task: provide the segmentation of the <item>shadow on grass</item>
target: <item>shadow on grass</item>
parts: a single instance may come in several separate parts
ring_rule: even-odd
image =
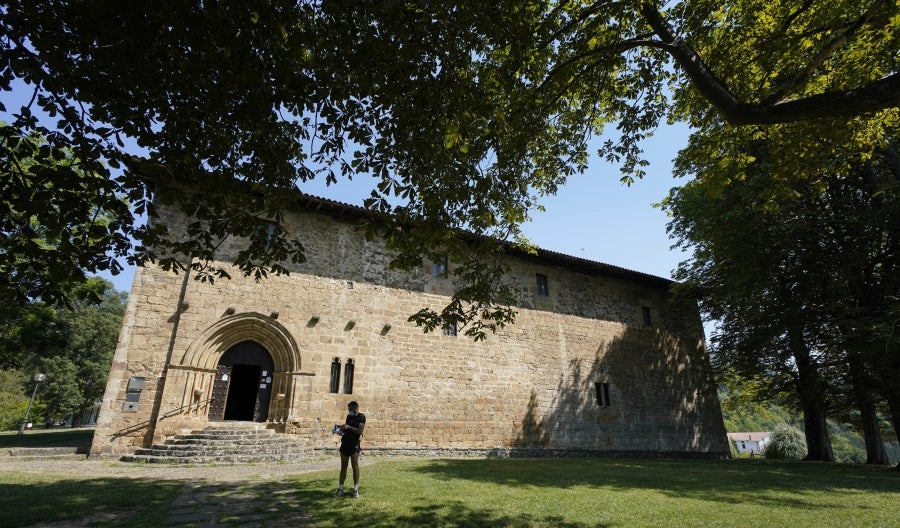
[[[575,459],[441,460],[386,461],[366,467],[362,499],[334,498],[335,471],[309,473],[282,480],[211,482],[200,480],[165,480],[79,477],[56,479],[52,475],[0,474],[0,528],[15,527],[66,520],[90,521],[82,526],[127,526],[131,528],[166,526],[223,526],[256,525],[338,527],[417,527],[426,526],[603,528],[607,526],[566,508],[592,507],[595,498],[620,492],[647,491],[647,501],[657,494],[720,504],[751,503],[777,509],[819,509],[842,508],[842,497],[852,502],[857,495],[881,495],[879,506],[900,490],[900,474],[890,469],[804,462]],[[716,504],[702,511],[720,511]]]
[[[380,526],[399,526],[420,527],[424,526],[483,527],[515,527],[528,528],[536,526],[542,526],[564,528],[606,528],[606,525],[598,524],[590,525],[568,521],[562,518],[554,516],[539,517],[527,514],[519,514],[515,516],[501,515],[485,510],[474,510],[459,502],[452,501],[441,505],[432,504],[414,507],[414,513],[410,515],[400,516]]]
[[[0,504],[4,505],[0,520],[0,528],[25,527],[39,523],[47,523],[79,521],[83,526],[126,526],[130,528],[153,528],[164,525],[181,527],[266,525],[279,526],[305,526],[306,508],[301,502],[294,487],[275,482],[260,483],[243,481],[227,482],[133,479],[70,479],[51,482],[0,483]]]
[[[876,492],[896,492],[900,487],[900,474],[885,466],[844,465],[794,461],[742,460],[709,461],[700,460],[534,459],[529,461],[489,460],[433,460],[412,470],[446,482],[453,479],[488,482],[509,487],[531,488],[536,486],[563,489],[576,486],[603,489],[624,490],[645,489],[675,497],[735,503],[748,501],[765,502],[770,495],[780,506],[808,507],[803,498],[817,492],[829,492],[845,494]],[[793,504],[786,504],[785,493],[794,494]]]
[[[183,482],[127,479],[92,478],[87,474],[84,479],[41,481],[39,477],[22,482],[10,482],[0,475],[0,527],[24,527],[40,522],[55,522],[67,520],[88,519],[106,526],[127,526],[141,527],[159,526],[169,503],[177,497],[183,487]]]
[[[524,513],[509,515],[499,513],[489,508],[475,508],[451,497],[427,496],[411,496],[403,498],[405,508],[396,508],[394,504],[385,508],[380,506],[378,499],[364,493],[362,499],[354,499],[347,496],[336,498],[332,495],[334,478],[330,477],[293,483],[297,500],[307,508],[314,526],[329,527],[409,528],[436,527],[532,528],[537,527],[572,528],[608,528],[602,523],[587,524],[569,521],[563,518],[551,515],[543,516]],[[398,514],[397,510],[407,510]]]

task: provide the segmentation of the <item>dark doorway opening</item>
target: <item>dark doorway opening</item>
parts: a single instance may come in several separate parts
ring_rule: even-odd
[[[254,341],[245,341],[232,347],[223,354],[219,361],[210,404],[209,420],[214,421],[227,420],[265,422],[267,418],[273,377],[273,360],[266,349]]]
[[[225,420],[253,421],[257,400],[256,395],[258,389],[261,367],[256,365],[233,364],[232,369],[231,380],[228,392],[224,415]]]

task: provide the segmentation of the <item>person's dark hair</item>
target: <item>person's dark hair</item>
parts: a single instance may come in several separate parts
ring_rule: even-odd
[[[356,401],[352,401],[348,403],[348,407],[359,407],[358,403]]]

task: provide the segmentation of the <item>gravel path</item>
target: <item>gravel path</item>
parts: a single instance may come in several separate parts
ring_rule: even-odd
[[[34,460],[26,460],[18,457],[0,456],[0,472],[11,471],[19,471],[33,473],[44,473],[51,472],[59,475],[142,478],[166,480],[250,481],[257,480],[278,480],[293,474],[333,469],[336,473],[341,465],[338,456],[291,462],[280,462],[253,464],[214,465],[198,464],[146,464],[122,462],[112,459],[94,459],[80,460],[45,458]],[[360,462],[364,466],[372,461],[364,456]]]

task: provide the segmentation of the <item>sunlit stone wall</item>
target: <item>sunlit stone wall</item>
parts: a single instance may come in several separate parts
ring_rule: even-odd
[[[271,276],[259,282],[234,272],[231,279],[201,282],[152,267],[137,270],[92,449],[92,456],[120,455],[180,433],[207,426],[212,384],[218,359],[232,345],[251,339],[266,348],[274,362],[269,413],[262,425],[293,436],[314,448],[337,448],[330,426],[343,421],[348,400],[357,400],[368,419],[363,445],[371,453],[479,453],[503,456],[552,454],[726,456],[729,451],[696,305],[671,301],[668,280],[549,252],[531,256],[509,254],[510,280],[522,287],[517,322],[478,343],[462,335],[425,334],[407,319],[423,307],[438,309],[448,301],[454,279],[433,275],[431,261],[412,273],[388,269],[389,253],[380,241],[369,242],[353,225],[361,211],[343,204],[303,199],[284,226],[303,240],[309,259],[286,276]],[[341,365],[340,392],[329,392],[332,364],[336,357]],[[351,394],[343,393],[345,368],[352,359],[355,371]],[[233,255],[240,241],[227,241],[222,247],[223,262]],[[547,277],[547,296],[537,294],[536,273]],[[163,217],[171,227],[184,224],[184,218],[171,213]],[[135,397],[134,380],[143,378],[143,386]]]

